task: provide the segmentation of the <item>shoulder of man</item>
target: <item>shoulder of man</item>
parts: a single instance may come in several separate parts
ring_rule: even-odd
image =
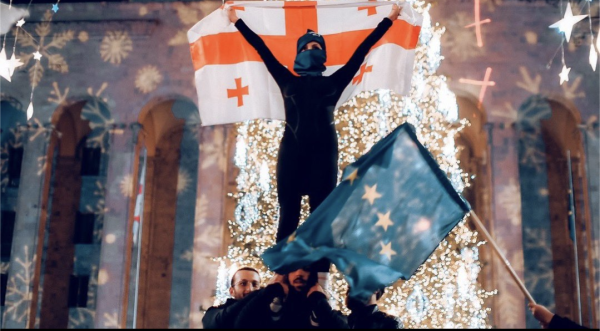
[[[218,309],[223,309],[232,304],[236,302],[237,302],[237,300],[230,298],[226,300],[227,301],[219,305],[209,307],[206,311],[208,311]]]
[[[560,316],[556,313],[551,320],[548,327],[550,329],[587,329],[587,327],[581,325],[573,321],[568,318]]]

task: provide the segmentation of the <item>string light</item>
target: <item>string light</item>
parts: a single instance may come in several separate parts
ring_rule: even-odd
[[[413,6],[425,16],[416,53],[411,91],[405,98],[387,90],[362,92],[335,111],[335,123],[338,134],[339,166],[341,170],[369,150],[375,143],[398,126],[408,121],[415,127],[418,137],[435,157],[441,167],[448,175],[455,189],[460,192],[470,185],[469,176],[460,170],[454,138],[469,122],[459,119],[456,97],[449,91],[445,77],[435,75],[442,58],[440,54],[440,39],[445,29],[431,25],[429,13],[430,6],[423,1],[412,1]],[[489,308],[485,307],[484,300],[495,293],[482,290],[477,280],[480,269],[478,247],[484,243],[477,240],[477,234],[462,221],[409,281],[400,281],[389,288],[380,302],[381,309],[399,317],[404,321],[405,327],[432,328],[452,327],[459,328],[489,328]],[[237,124],[237,138],[234,162],[239,169],[237,177],[237,191],[228,195],[237,202],[233,218],[228,224],[232,239],[227,255],[216,259],[220,264],[215,304],[224,302],[228,296],[225,286],[229,272],[242,266],[250,266],[259,270],[263,279],[268,279],[273,275],[263,264],[260,256],[263,251],[275,244],[279,207],[277,201],[275,172],[279,145],[284,129],[283,121],[256,120]],[[330,275],[331,295],[330,302],[336,308],[348,313],[344,303],[347,284],[342,274],[333,266]],[[309,213],[307,197],[302,198],[301,223]]]
[[[597,52],[600,52],[600,37],[597,37],[596,40],[596,48]],[[593,31],[592,34],[593,36]],[[593,44],[593,39],[592,42]]]
[[[563,67],[560,74],[559,73],[560,81],[560,85],[562,85],[565,81],[569,81],[569,77],[568,76],[571,69],[572,68],[567,68],[566,65],[563,65]]]
[[[595,71],[598,59],[597,49],[594,49],[594,34],[591,21],[591,13],[590,0],[587,1],[588,11],[588,15],[573,15],[570,2],[568,2],[562,19],[549,26],[551,28],[558,28],[560,32],[564,32],[564,36],[559,47],[546,67],[550,69],[552,61],[553,61],[559,49],[561,50],[561,56],[562,69],[559,75],[561,85],[566,81],[568,81],[568,75],[571,68],[567,68],[565,60],[564,45],[565,40],[569,43],[572,30],[574,25],[588,16],[588,20],[590,29],[590,51],[588,60],[594,72]],[[561,0],[559,5],[562,13],[563,2]]]
[[[13,51],[10,59],[7,58],[6,51],[6,33],[3,39],[2,46],[0,52],[0,75],[10,82],[15,69],[24,64],[15,56],[16,45],[18,34],[15,35],[15,39],[13,47]],[[28,11],[16,8],[12,9],[12,0],[10,0],[7,11],[13,11],[12,15],[6,18],[10,22],[14,22],[12,20],[22,16],[28,15]],[[16,24],[17,27],[21,27],[24,23],[24,19],[22,17]]]
[[[591,0],[589,0],[588,2],[587,0],[588,13],[587,18],[588,16],[588,20],[590,32],[590,47],[589,62],[594,72],[596,68],[598,60],[598,53],[600,50],[600,43],[596,37],[596,42],[597,44],[595,49],[594,44],[594,33],[592,24],[591,5]]]
[[[14,33],[15,37],[12,55],[7,61],[5,52],[6,36],[5,34],[0,55],[0,75],[10,81],[15,68],[24,64],[15,56],[19,30],[28,35],[33,43],[37,44],[37,50],[32,54],[35,61],[34,65],[41,65],[41,59],[43,55],[40,51],[40,42],[24,29],[22,28],[26,21],[22,18],[16,22]],[[32,87],[30,95],[30,102],[26,112],[27,120],[30,120],[33,116],[34,112],[33,99],[34,91],[37,83],[32,83]],[[61,0],[57,0],[56,4],[53,3],[52,10],[55,14],[58,10],[58,5]],[[24,16],[29,15],[29,7],[31,6],[32,0],[31,0],[28,5],[26,10],[22,11]],[[48,23],[52,21],[53,13],[46,18],[45,19]],[[37,76],[38,70],[34,70],[34,82],[37,82]],[[12,7],[12,0],[10,2],[10,7]]]
[[[558,28],[562,33],[563,31],[567,42],[569,43],[572,30],[574,25],[578,22],[584,19],[588,15],[579,15],[573,16],[570,3],[568,3],[563,19],[549,26],[551,28]]]

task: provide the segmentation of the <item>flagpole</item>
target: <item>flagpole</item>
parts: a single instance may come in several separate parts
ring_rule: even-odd
[[[575,274],[576,286],[576,290],[578,309],[578,320],[579,324],[582,324],[582,317],[580,285],[579,268],[578,257],[577,236],[575,224],[575,213],[574,196],[573,187],[572,166],[570,152],[570,150],[567,150],[567,163],[568,173],[569,187],[568,192],[569,206],[568,217],[569,227],[571,238],[573,242],[574,252]]]
[[[528,299],[531,303],[536,304],[536,302],[533,298],[512,267],[500,249],[478,217],[474,211],[471,211],[470,214],[476,226],[483,235],[487,241],[491,244],[494,250],[499,256],[504,263],[507,269],[513,278],[517,283],[519,287],[523,293]]]

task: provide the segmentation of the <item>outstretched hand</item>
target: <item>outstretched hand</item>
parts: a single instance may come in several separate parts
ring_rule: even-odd
[[[553,313],[549,311],[546,307],[543,306],[538,304],[529,303],[528,305],[533,315],[540,323],[542,327],[542,328],[547,329],[554,315]]]
[[[395,21],[398,17],[402,9],[401,7],[400,7],[396,4],[394,4],[390,13],[388,16],[389,19],[393,21]]]
[[[235,10],[230,6],[227,7],[223,9],[227,12],[227,14],[229,19],[231,23],[235,24],[239,18],[238,17]]]

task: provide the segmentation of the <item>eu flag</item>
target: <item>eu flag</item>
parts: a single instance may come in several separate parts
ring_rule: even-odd
[[[334,263],[345,276],[351,288],[350,296],[366,299],[376,290],[391,285],[399,279],[409,279],[417,269],[431,254],[447,235],[470,210],[469,204],[455,191],[446,175],[440,168],[432,156],[418,140],[411,125],[403,124],[377,143],[369,152],[345,168],[341,182],[324,201],[292,235],[265,251],[261,257],[270,269],[281,274],[290,272],[324,258]]]

